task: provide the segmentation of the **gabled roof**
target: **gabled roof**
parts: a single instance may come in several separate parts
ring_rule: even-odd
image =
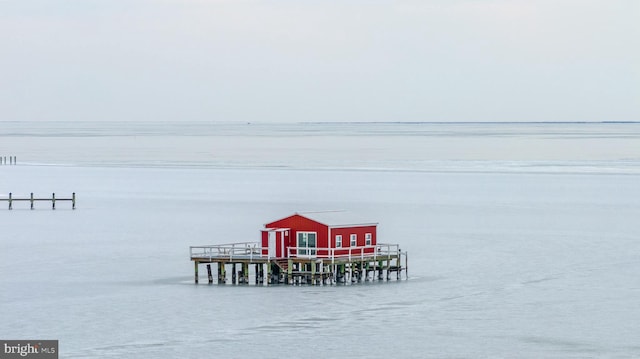
[[[379,223],[368,220],[343,210],[334,210],[332,211],[299,212],[296,213],[296,214],[331,227],[346,227],[375,226]]]

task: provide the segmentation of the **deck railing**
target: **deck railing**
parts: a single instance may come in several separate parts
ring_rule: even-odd
[[[76,209],[76,194],[77,193],[73,192],[71,197],[65,198],[56,198],[56,194],[52,193],[51,197],[34,197],[34,193],[32,191],[29,197],[14,197],[10,191],[7,198],[0,198],[0,201],[4,201],[8,202],[8,209],[11,210],[13,209],[13,202],[30,202],[30,209],[33,210],[34,208],[34,202],[46,201],[52,203],[52,209],[55,210],[56,208],[56,202],[67,201],[72,203],[72,209]]]
[[[398,244],[392,244],[381,243],[374,245],[338,248],[318,247],[287,247],[287,258],[312,258],[327,259],[333,261],[337,259],[347,259],[350,261],[360,259],[388,259],[401,253],[400,248]],[[237,243],[233,243],[214,245],[190,246],[190,254],[191,258],[212,259],[216,258],[243,259],[279,259],[263,253],[268,253],[268,247],[262,247],[260,243],[256,242],[241,242]]]
[[[350,261],[360,259],[364,260],[365,258],[369,259],[373,256],[374,262],[378,258],[383,259],[398,255],[400,252],[400,248],[398,244],[392,244],[380,243],[375,245],[337,248],[328,248],[318,247],[314,248],[304,247],[288,247],[287,253],[290,258],[317,258],[334,260],[337,259],[347,259]]]
[[[211,259],[220,257],[239,258],[252,260],[255,257],[262,257],[262,248],[260,244],[256,242],[239,242],[237,243],[232,243],[215,245],[193,246],[190,247],[190,254],[191,258],[207,258]]]

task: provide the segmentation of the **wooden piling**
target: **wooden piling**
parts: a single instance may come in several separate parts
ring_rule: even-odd
[[[32,191],[30,194],[30,209],[33,210],[34,208],[34,196]]]
[[[259,283],[260,273],[260,269],[258,264],[256,264],[254,265],[255,279],[255,284],[258,285]]]
[[[396,261],[397,265],[396,277],[397,280],[400,280],[401,270],[401,261],[402,253],[399,247],[398,249],[398,255]]]
[[[198,261],[194,261],[194,275],[195,283],[198,284],[199,280],[198,276],[198,272],[199,262]]]
[[[331,272],[332,270],[331,280],[333,283],[337,283],[337,265],[335,264],[331,264]]]
[[[242,276],[243,280],[242,283],[245,284],[249,284],[249,265],[247,262],[243,262],[242,265]]]
[[[52,193],[52,209],[55,210],[55,193]]]
[[[8,201],[8,207],[9,205],[8,209],[11,210],[12,208],[12,194],[10,191]]]
[[[220,275],[219,285],[220,283],[222,284],[226,283],[226,271],[225,262],[221,262],[219,265]]]
[[[386,280],[388,281],[390,278],[390,271],[391,261],[392,260],[388,259],[386,261]]]
[[[405,257],[405,279],[408,279],[408,252],[406,252],[404,253]]]
[[[207,264],[208,281],[209,284],[212,284],[213,282],[213,278],[211,269],[211,265],[209,264]]]
[[[271,261],[267,261],[266,270],[266,274],[264,283],[267,284],[271,284],[271,267],[272,263]]]
[[[352,283],[358,281],[359,274],[358,269],[358,263],[354,262],[351,262],[350,265],[351,269],[351,273]]]
[[[232,284],[234,284],[235,286],[237,280],[236,263],[232,263]]]
[[[365,280],[368,281],[369,281],[370,266],[371,264],[370,262],[366,262],[365,265]]]
[[[72,209],[75,210],[76,204],[76,194],[74,191],[72,194]]]

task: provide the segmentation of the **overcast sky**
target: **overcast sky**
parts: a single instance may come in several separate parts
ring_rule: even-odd
[[[289,0],[0,0],[0,121],[139,120],[278,122],[330,121],[640,121],[640,0],[619,0]]]

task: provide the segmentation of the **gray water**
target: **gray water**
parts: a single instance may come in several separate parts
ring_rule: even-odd
[[[15,204],[15,210],[0,209],[3,230],[0,236],[0,339],[60,339],[61,356],[66,358],[316,357],[614,357],[639,357],[640,301],[640,186],[640,124],[182,124],[140,123],[125,125],[88,123],[8,123],[0,132],[0,155],[18,155],[18,166],[0,166],[0,196],[78,192],[78,209],[73,212],[65,202],[52,212],[43,202],[32,212],[26,203]],[[193,267],[188,256],[189,245],[258,240],[261,225],[299,210],[346,209],[379,221],[380,241],[398,243],[409,252],[409,281],[373,282],[347,286],[243,286],[193,285]]]

